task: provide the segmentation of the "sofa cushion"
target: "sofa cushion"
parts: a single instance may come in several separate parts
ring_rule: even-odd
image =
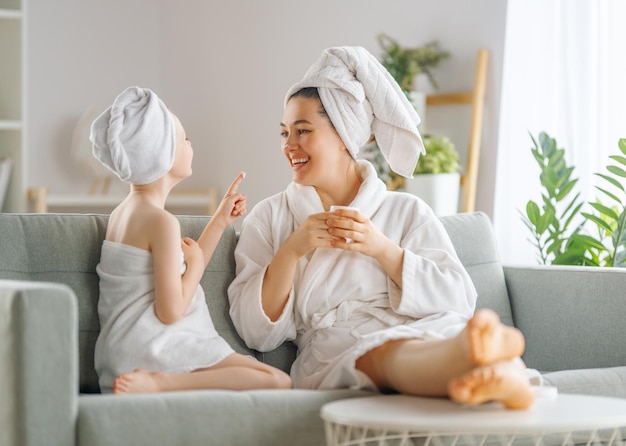
[[[569,370],[543,373],[544,384],[557,387],[560,393],[567,393],[593,395],[626,398],[626,366],[619,367]]]
[[[498,313],[504,324],[513,325],[513,319],[497,244],[491,221],[487,215],[481,212],[459,214],[440,218],[450,237],[461,261],[466,268],[478,292],[477,308],[489,307]]]
[[[624,285],[626,281],[626,269],[551,265],[529,267],[505,266],[506,279],[516,325],[524,334],[526,341],[526,350],[523,357],[529,367],[544,371],[555,371],[569,369],[590,369],[602,367],[617,367],[626,365],[626,345],[624,341],[622,325],[626,319],[626,307],[624,297]]]
[[[319,415],[322,404],[339,399],[372,395],[371,392],[352,390],[259,390],[242,392],[214,390],[187,392],[173,392],[145,395],[84,395],[80,397],[77,431],[77,444],[95,446],[121,445],[148,446],[156,444],[176,444],[188,446],[204,446],[208,444],[224,444],[219,439],[229,438],[228,446],[273,446],[279,444],[287,444],[303,446],[317,446],[325,444],[323,421]],[[210,439],[217,439],[215,443]]]

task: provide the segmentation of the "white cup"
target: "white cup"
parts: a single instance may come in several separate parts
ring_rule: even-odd
[[[339,209],[354,210],[358,211],[358,208],[349,206],[347,206],[331,205],[330,208],[330,212],[334,212],[334,211]],[[353,239],[345,237],[345,242],[348,244],[353,242]]]

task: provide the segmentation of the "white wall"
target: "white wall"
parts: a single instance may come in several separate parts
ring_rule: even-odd
[[[491,51],[477,207],[491,214],[492,206],[506,1],[500,0],[341,0],[275,0],[271,1],[233,0],[227,2],[148,0],[98,2],[94,0],[29,0],[29,66],[28,137],[30,154],[29,185],[47,185],[52,193],[87,191],[91,181],[69,158],[72,127],[83,111],[93,103],[103,110],[123,88],[134,83],[155,89],[182,121],[195,148],[194,175],[180,187],[218,186],[222,194],[234,176],[244,168],[249,175],[241,190],[248,194],[250,207],[263,198],[282,190],[290,179],[290,172],[280,152],[278,131],[284,93],[318,57],[326,46],[361,45],[376,55],[381,54],[375,36],[383,31],[409,47],[435,39],[453,55],[436,71],[442,92],[472,89],[475,52],[483,46]],[[427,115],[427,130],[446,131],[464,150],[469,126],[468,109],[446,109]]]

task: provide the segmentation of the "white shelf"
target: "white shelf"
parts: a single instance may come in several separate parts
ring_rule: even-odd
[[[22,129],[22,125],[20,121],[14,120],[1,120],[0,118],[0,130],[20,130]]]
[[[0,9],[0,19],[21,19],[22,17],[22,13],[20,10],[4,9]]]
[[[29,199],[33,206],[35,212],[108,212],[120,203],[127,195],[120,194],[48,194],[46,188],[33,188],[29,190]],[[166,202],[166,207],[172,211],[182,210],[186,213],[198,213],[206,215],[212,215],[217,207],[219,198],[216,187],[190,191],[175,191],[171,193]]]
[[[50,194],[47,199],[47,203],[49,207],[103,207],[116,206],[127,196],[114,194],[109,195],[87,194],[82,195],[68,194]],[[172,194],[167,200],[166,204],[174,206],[208,206],[210,201],[210,196],[199,194]]]

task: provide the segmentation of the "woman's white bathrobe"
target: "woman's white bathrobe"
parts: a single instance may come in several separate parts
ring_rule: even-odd
[[[475,310],[476,292],[469,276],[462,265],[442,224],[427,205],[415,196],[405,193],[388,191],[369,162],[359,160],[359,169],[364,180],[357,196],[350,205],[356,207],[394,242],[404,249],[402,291],[389,279],[377,261],[360,253],[328,248],[319,248],[299,260],[291,292],[283,313],[276,322],[271,322],[262,309],[261,302],[262,281],[267,267],[284,240],[311,215],[325,211],[314,188],[291,183],[286,190],[257,204],[244,221],[235,254],[237,275],[229,288],[230,314],[239,333],[250,348],[266,351],[274,349],[286,340],[295,340],[299,352],[290,372],[296,388],[313,388],[373,387],[371,381],[355,369],[355,360],[366,352],[392,339],[409,338],[436,339],[452,337],[460,332]]]

